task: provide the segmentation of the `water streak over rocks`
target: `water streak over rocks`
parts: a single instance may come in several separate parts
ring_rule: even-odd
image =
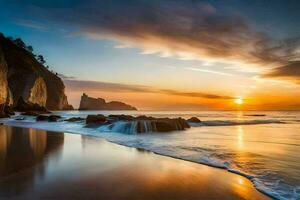
[[[144,116],[140,116],[136,117],[129,115],[109,115],[107,118],[103,115],[88,115],[86,119],[86,125],[94,125],[103,126],[100,128],[104,131],[109,131],[126,133],[131,134],[143,133],[154,132],[169,132],[174,131],[185,130],[186,128],[190,128],[190,126],[185,119],[181,118],[172,118],[174,119],[166,118],[157,118]]]

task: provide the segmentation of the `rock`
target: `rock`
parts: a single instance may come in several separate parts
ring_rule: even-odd
[[[15,115],[14,111],[11,109],[11,107],[6,104],[1,104],[0,107],[0,118],[8,118],[13,115]]]
[[[200,121],[197,117],[192,117],[188,119],[187,122],[194,123],[201,123],[201,119]]]
[[[185,119],[184,119],[180,117],[174,120],[177,120],[180,125],[183,129],[188,128],[190,128],[190,126]]]
[[[22,48],[18,46],[10,40],[4,37],[5,36],[0,36],[0,49],[2,49],[0,57],[0,66],[2,62],[7,66],[8,74],[7,78],[8,82],[8,87],[11,92],[10,97],[10,103],[13,103],[15,107],[21,96],[25,102],[36,104],[42,107],[52,110],[61,110],[66,108],[69,109],[72,107],[68,104],[67,98],[64,92],[65,87],[61,79],[57,75],[52,72],[50,72],[47,68],[37,61],[33,54]],[[1,68],[0,71],[0,83],[2,78],[1,75]],[[0,94],[0,105],[2,96]],[[3,96],[7,96],[3,91]],[[2,90],[0,85],[0,89]]]
[[[184,119],[180,118],[171,119],[165,118],[159,118],[161,119],[156,119],[152,121],[151,120],[152,127],[153,125],[153,130],[157,132],[167,132],[174,131],[183,130],[186,128],[190,128],[190,127]]]
[[[48,116],[44,115],[39,115],[36,117],[36,121],[44,121],[53,122],[57,122],[61,117],[62,116],[56,115],[52,115]]]
[[[1,104],[0,107],[0,118],[7,118],[11,116],[9,114],[5,112],[5,107],[6,105],[5,104]]]
[[[143,115],[137,117],[134,119],[139,120],[151,120],[156,119],[154,117],[150,117]]]
[[[43,78],[41,77],[37,77],[34,81],[32,85],[29,85],[28,83],[26,90],[22,91],[24,96],[28,96],[28,102],[34,103],[44,107],[46,106],[47,96],[47,89],[46,84]],[[25,95],[25,93],[27,93],[29,94]]]
[[[5,107],[7,103],[8,93],[8,89],[7,72],[7,65],[3,51],[2,47],[0,45],[0,118],[9,117],[9,114],[5,112]]]
[[[62,110],[74,110],[73,106],[71,105],[65,105]]]
[[[176,130],[176,127],[171,125],[171,124],[166,121],[162,121],[158,120],[159,121],[154,121],[151,123],[154,128],[154,131],[157,132],[168,132]]]
[[[105,124],[103,123],[107,122],[107,118],[103,115],[99,114],[97,115],[88,115],[86,119],[86,124]]]
[[[136,108],[130,105],[126,104],[122,102],[115,101],[107,102],[104,99],[100,98],[94,98],[90,97],[84,93],[83,94],[81,97],[80,106],[79,105],[79,110],[137,110]]]
[[[56,115],[51,115],[48,117],[48,121],[51,122],[57,122],[61,117],[62,116]]]
[[[128,121],[136,120],[135,119],[133,116],[129,115],[125,115],[121,114],[123,115],[109,115],[108,117],[112,120]]]
[[[15,113],[12,108],[11,106],[7,105],[4,107],[5,114],[6,113],[10,115],[15,115]]]
[[[48,121],[48,116],[43,115],[39,115],[36,117],[36,121]]]
[[[72,122],[83,121],[84,119],[85,118],[77,117],[73,117],[71,118],[63,120],[65,121]]]
[[[45,107],[41,106],[38,104],[27,102],[26,103],[22,97],[20,97],[16,104],[16,107],[15,105],[14,110],[22,112],[32,111],[36,111],[40,113],[49,113],[49,112]]]

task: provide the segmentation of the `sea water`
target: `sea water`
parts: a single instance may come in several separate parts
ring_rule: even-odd
[[[64,112],[55,112],[55,114],[61,115],[63,119],[73,117],[85,117],[89,114],[105,114],[103,115],[115,114],[144,115],[156,117],[168,117],[172,118],[179,117],[188,118],[194,116],[199,118],[202,122],[200,123],[192,123],[191,128],[184,131],[176,131],[168,133],[156,133],[151,131],[151,127],[145,123],[147,134],[137,134],[135,130],[135,124],[130,122],[116,122],[113,126],[109,125],[99,127],[87,128],[84,122],[66,122],[62,120],[58,122],[35,122],[34,117],[26,117],[25,120],[17,120],[20,116],[2,120],[5,124],[22,127],[30,127],[55,131],[61,131],[103,137],[112,142],[132,147],[141,148],[163,155],[169,156],[225,169],[231,172],[243,175],[251,180],[257,189],[277,199],[300,199],[300,112],[293,111],[285,112],[256,112],[252,111],[244,112],[238,111],[234,112],[230,111],[172,112],[150,111],[68,111]]]

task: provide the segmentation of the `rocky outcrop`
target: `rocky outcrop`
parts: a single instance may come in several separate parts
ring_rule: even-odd
[[[43,78],[42,77],[38,77],[34,82],[32,86],[31,85],[29,92],[28,90],[29,96],[28,101],[32,103],[34,103],[45,107],[46,106],[47,98],[47,87],[45,82]]]
[[[131,134],[137,133],[137,134],[141,133],[156,132],[167,132],[184,130],[190,127],[186,120],[182,118],[172,118],[174,119],[166,118],[157,118],[144,116],[140,116],[136,117],[129,115],[109,115],[107,118],[103,115],[89,115],[86,120],[87,125],[107,126],[108,130],[126,133]]]
[[[188,119],[187,122],[192,123],[201,123],[201,120],[196,117],[192,117]]]
[[[104,99],[100,98],[96,98],[90,97],[84,93],[83,94],[81,97],[80,106],[79,105],[79,110],[137,110],[136,108],[130,105],[126,104],[122,102],[115,101],[107,102]]]
[[[57,115],[49,115],[51,116],[43,115],[39,115],[36,117],[36,121],[44,121],[53,122],[57,122],[60,118],[61,120],[61,116]]]
[[[6,117],[8,116],[6,112],[5,113],[5,109],[8,97],[8,90],[7,73],[7,66],[3,52],[1,46],[0,47],[0,117]]]
[[[66,119],[63,121],[72,122],[77,122],[85,120],[84,118],[78,117],[73,117]]]
[[[21,47],[17,45],[9,39],[6,38],[2,35],[0,35],[0,49],[2,49],[2,57],[0,54],[0,61],[5,63],[8,73],[7,72],[8,89],[6,90],[9,95],[5,93],[1,92],[1,98],[4,99],[4,96],[8,104],[9,102],[15,106],[20,98],[22,97],[25,102],[39,105],[45,107],[50,110],[58,110],[69,109],[73,108],[68,104],[67,98],[64,92],[65,87],[61,79],[55,74],[51,72],[39,62],[37,60],[32,53]],[[3,78],[0,74],[0,79]],[[6,86],[0,86],[4,88]]]
[[[99,114],[97,115],[88,115],[86,119],[86,124],[102,124],[106,122],[107,122],[107,118],[103,115]]]
[[[49,112],[45,107],[38,105],[40,104],[28,102],[24,101],[22,97],[21,96],[15,105],[14,109],[15,111],[26,112],[31,112],[35,111],[37,113],[49,113]]]

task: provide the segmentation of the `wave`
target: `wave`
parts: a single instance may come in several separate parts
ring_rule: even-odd
[[[250,125],[267,124],[284,124],[285,122],[278,120],[274,120],[268,119],[270,120],[215,120],[203,121],[199,123],[189,123],[190,125],[195,127],[204,126],[228,126],[245,125]]]

